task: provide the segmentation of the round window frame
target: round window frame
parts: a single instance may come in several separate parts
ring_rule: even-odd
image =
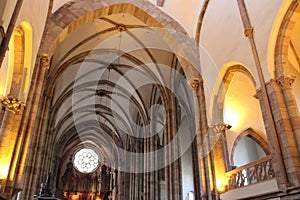
[[[98,169],[100,165],[100,161],[99,156],[96,152],[96,151],[90,148],[81,148],[79,149],[74,153],[72,161],[74,169],[79,172],[83,174],[89,174],[94,172]],[[88,172],[89,171],[83,171],[78,168],[75,162],[75,160],[76,154],[77,154],[81,151],[83,150],[85,150],[92,151],[97,157],[97,166],[92,170]]]

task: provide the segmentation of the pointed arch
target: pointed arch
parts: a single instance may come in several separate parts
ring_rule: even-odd
[[[269,45],[269,65],[274,68],[275,74],[275,78],[277,78],[284,74],[287,69],[289,64],[288,57],[288,53],[289,45],[294,28],[296,23],[299,19],[300,9],[300,1],[293,1],[289,0],[284,2],[280,10],[274,23],[273,29],[271,33]]]
[[[256,83],[254,77],[250,71],[243,65],[241,63],[233,62],[229,62],[224,65],[223,70],[221,70],[218,83],[215,90],[216,90],[215,95],[214,101],[212,105],[212,111],[213,115],[212,117],[213,123],[218,122],[223,122],[223,115],[224,105],[226,93],[230,84],[235,73],[239,72],[243,74],[249,78],[249,79],[255,88],[256,87]]]
[[[234,154],[236,147],[240,141],[242,139],[247,136],[254,140],[258,145],[262,148],[266,155],[268,155],[270,154],[269,145],[267,141],[266,135],[260,131],[254,129],[250,127],[242,132],[235,140],[232,147],[230,154],[230,163],[233,164],[234,162]]]
[[[0,95],[5,96],[9,96],[23,100],[26,99],[29,88],[31,78],[32,70],[32,27],[28,22],[24,21],[20,23],[14,31],[9,44],[9,51],[7,51],[7,55],[5,60],[5,64],[0,70],[0,84],[1,86],[0,91]]]

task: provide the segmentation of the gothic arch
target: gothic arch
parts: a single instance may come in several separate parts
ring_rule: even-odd
[[[213,123],[218,122],[223,122],[223,113],[225,97],[227,91],[230,84],[235,73],[239,72],[247,76],[253,85],[256,86],[256,83],[254,78],[250,71],[244,66],[242,64],[236,63],[229,63],[224,66],[224,73],[221,73],[220,78],[220,84],[218,88],[217,87],[216,97],[214,100],[212,111],[213,115],[212,117]]]
[[[276,25],[281,24],[277,31],[275,26],[274,28],[273,35],[271,35],[271,37],[275,37],[275,49],[274,54],[269,56],[273,56],[274,60],[275,70],[275,78],[277,78],[283,75],[288,67],[289,62],[288,61],[288,52],[289,44],[295,23],[299,18],[300,10],[300,6],[299,1],[288,1],[290,2],[286,2],[279,13],[285,12],[284,16],[281,18],[280,14],[274,24]],[[270,51],[274,50],[272,48],[268,50]],[[270,63],[271,66],[274,63]]]
[[[237,145],[241,139],[247,136],[254,140],[261,148],[262,146],[262,148],[266,155],[270,154],[269,145],[267,141],[266,135],[261,132],[254,129],[250,127],[242,132],[235,140],[232,147],[230,154],[230,163],[233,164],[234,154],[235,149]]]
[[[198,43],[200,42],[200,38],[201,30],[205,14],[210,1],[211,0],[205,0],[202,5],[202,6],[199,16],[197,24],[196,35],[195,34],[195,39],[197,42]]]
[[[84,2],[77,0],[76,1],[67,3],[55,12],[50,19],[48,23],[46,28],[47,32],[44,34],[44,38],[47,43],[42,44],[40,51],[42,53],[48,53],[50,56],[56,45],[60,42],[71,32],[83,24],[106,15],[111,15],[121,13],[128,13],[138,18],[146,24],[151,27],[164,27],[172,29],[182,33],[187,34],[185,30],[174,20],[158,9],[151,3],[147,1],[143,2],[139,1],[140,0],[128,1],[131,3],[126,3],[126,1],[119,0],[111,1],[107,0],[103,1],[96,1],[88,0]],[[147,13],[152,13],[152,16],[151,16]],[[59,21],[64,18],[63,22]],[[79,6],[82,9],[78,9]],[[147,9],[147,12],[143,11]]]
[[[5,61],[4,59],[5,64],[4,64],[2,69],[0,69],[0,95],[13,97],[23,101],[25,100],[29,89],[31,75],[32,73],[31,63],[32,59],[32,27],[28,22],[24,21],[18,25],[15,29],[9,43],[9,51],[7,51]]]
[[[181,63],[187,77],[190,82],[195,77],[201,78],[199,72],[195,69],[198,67],[199,61],[197,46],[194,40],[186,35],[188,34],[179,23],[167,15],[150,2],[137,0],[131,1],[116,0],[114,1],[107,0],[103,1],[98,1],[88,0],[83,2],[79,0],[67,3],[56,11],[52,16],[48,18],[44,35],[42,41],[48,41],[41,44],[39,51],[40,56],[45,53],[51,57],[56,47],[72,32],[82,25],[93,20],[104,16],[123,13],[127,13],[137,18],[143,22],[148,26],[151,27],[164,29],[161,34],[168,44],[172,45],[171,49],[175,49],[175,53],[179,55],[179,60]],[[50,5],[49,9],[51,10],[54,2],[50,2]],[[189,65],[195,65],[192,67]]]
[[[175,21],[169,17],[149,2],[133,1],[129,3],[122,1],[95,1],[89,0],[84,2],[77,0],[79,1],[70,2],[66,4],[59,9],[47,20],[47,24],[43,39],[44,43],[42,44],[39,51],[41,55],[45,53],[51,57],[54,53],[56,49],[67,37],[71,33],[77,29],[82,25],[105,16],[115,15],[122,13],[126,13],[135,17],[150,27],[163,28],[169,28],[178,32],[169,32],[169,30],[165,31],[163,36],[167,41],[165,42],[176,46],[178,51],[189,51],[189,53],[185,55],[197,59],[197,51],[191,51],[189,43],[193,42],[193,39],[185,40],[180,40],[183,42],[174,42],[174,38],[179,33],[186,36],[185,30]],[[53,82],[57,77],[63,73],[64,69],[62,69],[63,63],[58,63],[56,67],[50,67],[50,71],[48,74],[48,83],[45,84],[49,94],[51,93],[53,86]],[[191,64],[187,62],[187,58],[177,58],[187,65],[182,65],[185,71],[185,74],[192,79],[199,76],[195,69],[192,69]],[[50,10],[54,2],[50,2]],[[188,47],[186,48],[181,48],[177,43],[183,47]],[[78,9],[79,6],[82,9]],[[152,16],[148,14],[150,12]]]

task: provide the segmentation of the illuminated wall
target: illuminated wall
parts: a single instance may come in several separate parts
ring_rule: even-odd
[[[16,28],[11,38],[9,46],[5,59],[0,69],[0,98],[2,99],[14,97],[24,102],[29,89],[29,87],[31,66],[32,34],[31,26],[27,22],[23,22]],[[5,179],[8,175],[9,170],[14,148],[17,153],[19,146],[16,146],[16,139],[20,123],[21,113],[13,113],[8,108],[4,108],[7,110],[3,114],[3,119],[0,123],[1,123],[0,135],[0,179]],[[11,171],[13,172],[15,167],[13,163],[11,166]],[[13,180],[13,174],[10,174],[9,180]]]

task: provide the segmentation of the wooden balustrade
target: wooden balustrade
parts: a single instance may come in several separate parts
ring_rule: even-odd
[[[246,186],[252,184],[264,181],[269,180],[275,177],[275,175],[271,160],[271,156],[267,156],[258,160],[248,164],[235,169],[226,173],[227,181],[228,184],[227,189],[229,190]]]

